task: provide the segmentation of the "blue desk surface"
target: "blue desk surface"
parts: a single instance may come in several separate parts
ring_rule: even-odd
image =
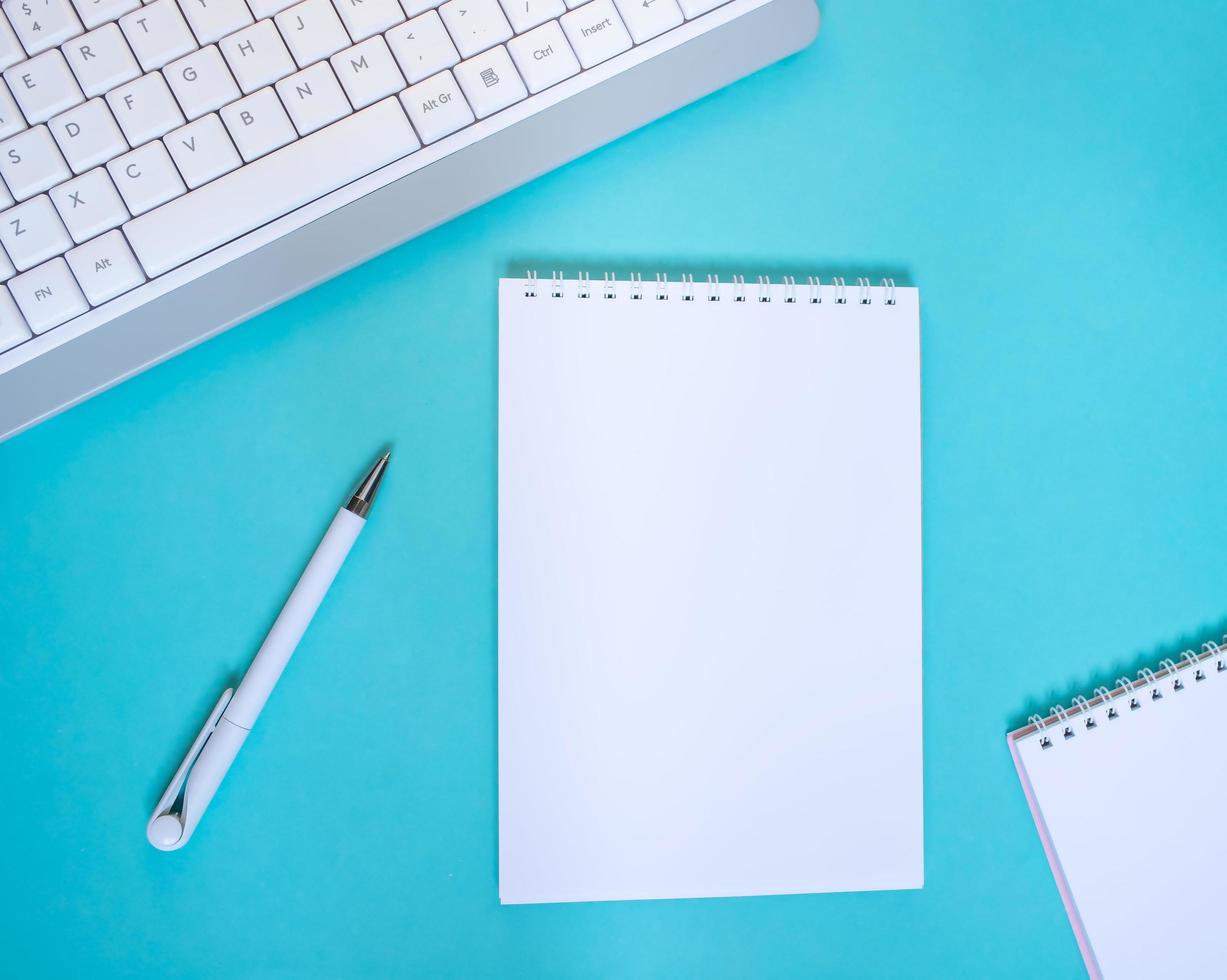
[[[1081,963],[1002,738],[1030,712],[1225,629],[1227,538],[1222,473],[1227,440],[1227,90],[1223,78],[1224,4],[829,2],[813,48],[470,214],[0,447],[0,809],[3,960],[14,976],[409,977],[1081,976]],[[924,310],[926,887],[918,892],[505,908],[497,905],[495,692],[496,277],[531,263],[542,269],[891,272],[921,286]],[[155,852],[142,837],[148,812],[220,689],[244,668],[342,496],[385,442],[396,452],[379,508],[194,842],[175,856]],[[869,622],[848,663],[872,654],[883,624]]]

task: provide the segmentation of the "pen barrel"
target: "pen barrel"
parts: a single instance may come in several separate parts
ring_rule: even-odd
[[[248,729],[231,723],[223,716],[209,737],[192,767],[185,786],[182,812],[183,832],[180,843],[187,843],[242,746],[248,734]]]
[[[245,729],[252,727],[365,523],[364,519],[343,508],[336,515],[247,671],[232,700],[225,710],[223,719]]]

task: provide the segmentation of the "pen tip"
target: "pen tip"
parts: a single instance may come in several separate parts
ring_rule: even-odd
[[[386,451],[383,455],[375,464],[351,497],[345,508],[361,518],[366,518],[369,513],[390,458],[390,451]]]

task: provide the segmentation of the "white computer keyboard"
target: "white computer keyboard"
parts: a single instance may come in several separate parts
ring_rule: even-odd
[[[723,0],[303,0],[3,0],[0,35],[0,353],[28,340],[380,168],[721,5]]]

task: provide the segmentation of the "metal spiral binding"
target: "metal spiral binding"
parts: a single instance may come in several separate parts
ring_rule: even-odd
[[[806,276],[806,302],[811,305],[821,304],[827,296],[835,305],[849,304],[847,283],[843,277],[832,277],[829,287],[825,288],[819,276]],[[857,277],[857,305],[870,305],[879,299],[884,306],[897,306],[897,288],[893,278],[882,278],[875,289],[868,277]],[[681,275],[680,291],[673,288],[667,273],[656,273],[652,298],[663,302],[676,294],[684,301],[693,303],[698,297],[694,274]],[[795,276],[782,276],[780,282],[783,302],[788,305],[798,305],[802,303]],[[604,272],[600,296],[608,301],[620,298],[620,283],[616,273]],[[758,275],[756,301],[769,304],[778,295],[769,275]],[[725,293],[719,275],[707,274],[705,299],[710,302],[719,302]],[[563,270],[551,270],[550,298],[564,298],[567,294],[567,281]],[[749,299],[745,275],[733,275],[730,282],[733,302],[746,303]],[[645,295],[641,273],[631,273],[627,279],[626,298],[640,301]],[[532,299],[539,295],[540,288],[537,270],[528,269],[523,280],[523,295]],[[576,276],[576,298],[588,299],[593,297],[590,273],[580,271]]]
[[[1074,697],[1068,710],[1059,704],[1052,706],[1045,717],[1035,713],[1027,719],[1033,735],[1038,735],[1041,749],[1052,749],[1057,741],[1052,734],[1055,729],[1061,732],[1061,742],[1073,739],[1079,730],[1078,721],[1082,722],[1081,731],[1093,733],[1104,726],[1100,722],[1115,723],[1130,713],[1143,710],[1164,710],[1157,704],[1172,696],[1178,701],[1192,686],[1205,682],[1211,674],[1227,673],[1227,636],[1222,643],[1210,641],[1202,645],[1200,653],[1188,649],[1178,657],[1167,657],[1160,661],[1156,668],[1144,667],[1137,672],[1137,678],[1119,677],[1111,687],[1097,686],[1089,699],[1080,695]]]

